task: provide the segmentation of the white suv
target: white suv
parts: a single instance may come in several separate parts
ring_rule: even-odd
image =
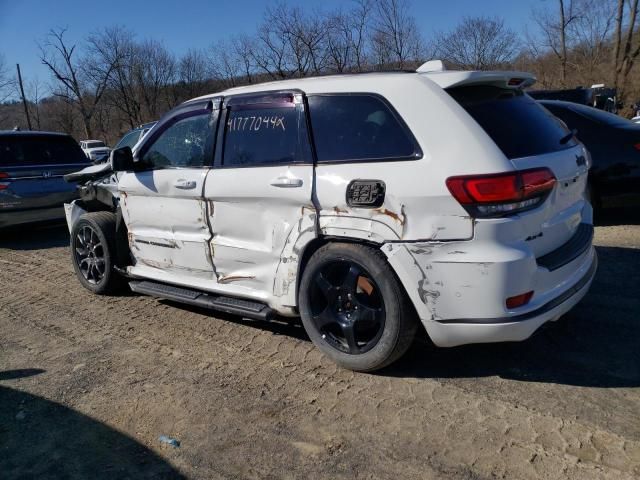
[[[97,140],[84,140],[79,142],[81,148],[89,160],[95,163],[100,163],[104,161],[107,161],[110,153],[110,150],[103,141]]]
[[[525,340],[546,321],[556,320],[585,296],[596,271],[591,205],[583,198],[590,160],[587,152],[566,127],[521,90],[536,80],[526,73],[429,71],[425,67],[414,73],[379,73],[299,79],[241,87],[188,101],[164,116],[132,153],[128,147],[114,151],[111,158],[118,193],[100,195],[100,182],[85,181],[80,200],[66,207],[75,269],[81,284],[95,293],[110,292],[126,278],[135,292],[260,319],[300,315],[310,340],[337,363],[352,370],[371,371],[388,365],[408,350],[420,323],[435,345],[446,347],[470,343]]]

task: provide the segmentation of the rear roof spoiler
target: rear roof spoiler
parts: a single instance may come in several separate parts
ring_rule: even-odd
[[[522,89],[532,85],[536,82],[536,78],[532,73],[513,71],[464,71],[446,70],[444,63],[440,60],[431,60],[420,66],[416,71],[424,75],[444,89],[463,86],[480,85],[491,85],[506,88]]]

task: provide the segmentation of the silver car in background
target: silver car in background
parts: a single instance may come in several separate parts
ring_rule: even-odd
[[[65,182],[62,176],[90,165],[90,161],[86,157],[78,144],[71,136],[59,133],[24,131],[0,131],[0,228],[36,222],[63,219],[64,215],[63,204],[77,198],[76,185]]]

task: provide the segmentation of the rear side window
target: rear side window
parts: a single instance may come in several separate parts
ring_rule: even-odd
[[[0,137],[0,166],[57,165],[62,164],[88,163],[87,159],[77,143],[70,136],[16,135]]]
[[[388,105],[379,97],[366,94],[350,94],[348,95],[314,95],[309,97],[309,111],[318,160],[322,162],[341,161],[357,161],[417,158],[420,154],[417,145],[406,127]]]
[[[299,111],[293,102],[261,106],[255,105],[230,106],[226,120],[222,164],[227,167],[258,166],[266,166],[270,164],[282,164],[291,163],[302,160],[298,150],[299,146],[300,118]]]
[[[448,89],[448,93],[471,115],[509,159],[525,157],[554,152],[575,146],[577,142],[573,138],[563,144],[559,141],[570,132],[553,115],[541,106],[533,99],[519,90],[502,88],[491,86],[471,86]]]

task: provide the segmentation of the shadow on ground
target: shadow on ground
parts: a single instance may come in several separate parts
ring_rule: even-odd
[[[609,247],[597,247],[599,258],[599,269],[589,293],[575,308],[557,322],[550,322],[527,341],[515,343],[487,344],[472,345],[446,349],[432,346],[424,334],[420,336],[406,356],[392,366],[377,373],[383,376],[430,378],[468,378],[494,376],[520,381],[552,383],[603,388],[640,387],[640,295],[640,249]],[[173,306],[216,317],[214,321],[228,321],[252,326],[259,329],[305,341],[310,341],[298,319],[281,319],[269,323],[243,320],[236,316],[217,313],[172,302],[165,302]]]
[[[15,227],[0,230],[0,249],[21,250],[31,250],[64,247],[69,245],[69,233],[66,224],[58,223],[22,226],[21,228]]]
[[[466,346],[448,349],[439,349],[418,341],[403,359],[381,373],[393,376],[427,378],[464,378],[494,376],[521,381],[542,382],[601,388],[640,387],[640,278],[640,249],[597,247],[599,258],[599,270],[588,294],[575,308],[557,322],[547,324],[526,342]]]
[[[4,386],[0,386],[0,470],[2,478],[73,479],[152,478],[177,479],[186,478],[171,465],[140,443],[100,422],[55,402]],[[38,369],[27,369],[0,372],[0,380],[14,379],[38,374],[45,371]]]

